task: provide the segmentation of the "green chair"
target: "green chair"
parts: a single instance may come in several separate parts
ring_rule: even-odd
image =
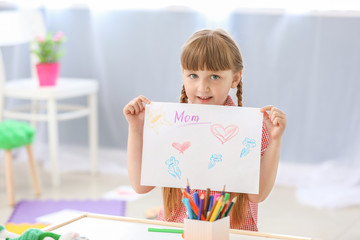
[[[10,121],[6,121],[0,122],[0,149],[5,149],[5,167],[6,185],[8,200],[9,205],[14,206],[15,202],[14,191],[13,177],[12,162],[12,155],[11,150],[18,147],[26,146],[31,172],[35,193],[38,197],[41,193],[41,190],[37,174],[36,167],[31,146],[34,139],[35,131],[33,127],[27,123],[23,122],[15,121]]]

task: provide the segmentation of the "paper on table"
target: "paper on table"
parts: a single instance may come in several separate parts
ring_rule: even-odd
[[[37,222],[47,224],[53,224],[69,220],[70,219],[78,216],[83,212],[76,210],[69,209],[66,209],[62,210],[48,214],[37,217],[36,220]]]
[[[202,189],[209,188],[220,191],[226,184],[226,190],[231,192],[258,193],[259,183],[259,172],[263,116],[258,108],[253,108],[207,105],[173,103],[153,102],[146,105],[144,126],[141,183],[143,185],[185,188],[187,179],[189,179],[191,188]]]

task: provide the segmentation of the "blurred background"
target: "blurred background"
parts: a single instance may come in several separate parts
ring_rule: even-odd
[[[353,1],[256,1],[234,1],[226,0],[216,3],[205,1],[109,1],[68,1],[0,1],[0,10],[13,9],[39,9],[43,14],[48,32],[63,31],[67,38],[64,46],[66,54],[60,61],[61,65],[60,76],[91,78],[97,79],[99,84],[98,106],[99,120],[99,141],[100,151],[99,164],[101,169],[112,159],[110,168],[126,172],[127,123],[122,113],[123,107],[132,99],[141,94],[154,101],[178,102],[182,84],[179,59],[182,46],[192,33],[203,28],[223,28],[231,34],[240,48],[244,62],[243,83],[243,105],[249,107],[261,107],[271,104],[287,113],[288,124],[283,139],[277,185],[294,187],[296,201],[317,209],[336,209],[360,206],[360,82],[360,4]],[[59,152],[61,160],[81,158],[82,149],[87,147],[87,119],[60,123],[60,146],[68,150]],[[8,80],[29,76],[28,46],[13,48],[2,48]],[[47,135],[45,126],[39,125],[35,149],[39,161],[47,165]],[[354,219],[359,223],[360,217]]]

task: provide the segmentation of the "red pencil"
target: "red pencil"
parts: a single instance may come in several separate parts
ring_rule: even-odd
[[[228,199],[223,208],[220,214],[220,218],[223,218],[226,210],[230,204],[231,200],[230,202],[230,199]]]

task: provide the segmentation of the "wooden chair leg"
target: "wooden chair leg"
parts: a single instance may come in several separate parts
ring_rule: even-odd
[[[30,145],[29,145],[27,146],[26,147],[29,161],[30,171],[31,169],[32,181],[34,186],[34,190],[36,195],[39,196],[41,195],[41,188],[39,182],[36,166],[33,155],[32,149]]]
[[[10,206],[14,206],[15,205],[14,188],[13,178],[12,159],[12,155],[10,150],[5,150],[5,166],[6,184],[7,194],[8,198],[8,202]]]

